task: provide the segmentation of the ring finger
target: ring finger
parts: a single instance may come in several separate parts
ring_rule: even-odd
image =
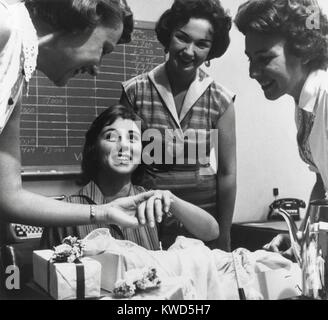
[[[151,228],[155,226],[154,209],[154,203],[155,197],[152,197],[147,200],[146,208],[146,212],[147,222]]]

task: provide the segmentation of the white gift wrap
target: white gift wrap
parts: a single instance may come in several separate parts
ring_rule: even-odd
[[[263,272],[256,273],[256,276],[253,284],[255,289],[259,291],[263,296],[264,300],[273,300],[286,299],[297,296],[301,296],[302,280],[302,273],[300,268],[297,263],[293,263],[290,269],[283,268],[279,268],[274,270],[270,270]]]
[[[104,252],[104,253],[90,257],[101,264],[101,288],[110,292],[112,292],[114,288],[116,281],[123,278],[126,271],[126,267],[124,261],[124,256],[118,253],[112,252]]]
[[[76,263],[51,263],[49,267],[48,262],[53,254],[53,250],[38,250],[33,252],[33,277],[35,282],[46,291],[55,299],[60,300],[67,300],[76,299],[76,287],[77,283],[76,278]],[[85,298],[95,298],[100,296],[101,270],[101,264],[93,259],[87,257],[80,259],[84,266],[85,290]]]

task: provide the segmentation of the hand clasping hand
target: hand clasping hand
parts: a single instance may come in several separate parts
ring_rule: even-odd
[[[122,227],[127,227],[134,228],[139,226],[140,218],[138,221],[139,212],[142,212],[142,208],[144,208],[144,204],[148,201],[154,196],[155,192],[153,191],[148,191],[134,196],[124,197],[114,200],[108,204],[103,205],[106,211],[107,221],[110,223],[116,224]],[[109,210],[107,209],[109,205]]]
[[[138,218],[139,222],[143,225],[147,224],[151,227],[155,227],[155,222],[160,223],[162,220],[163,214],[168,214],[171,206],[171,204],[174,200],[174,195],[170,191],[166,190],[155,190],[154,195],[145,201],[140,204],[138,208]]]

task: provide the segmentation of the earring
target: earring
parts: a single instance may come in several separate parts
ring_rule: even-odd
[[[206,60],[208,61],[205,61],[205,65],[206,67],[210,67],[210,60]]]
[[[169,51],[166,47],[164,50],[164,57],[165,61],[168,61],[169,57]]]

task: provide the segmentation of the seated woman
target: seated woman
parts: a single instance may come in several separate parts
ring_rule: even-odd
[[[76,194],[65,198],[69,202],[96,205],[110,202],[118,198],[137,194],[146,190],[132,183],[132,174],[136,175],[136,170],[141,160],[142,146],[141,132],[137,121],[137,116],[127,107],[120,105],[115,105],[106,110],[96,118],[86,134],[86,139],[83,152],[81,184],[85,186]],[[155,195],[145,203],[139,206],[138,213],[138,219],[141,227],[135,229],[120,227],[116,225],[107,225],[113,237],[124,240],[129,240],[147,249],[156,250],[160,249],[160,243],[156,223],[162,222],[162,213],[170,214],[180,221],[191,234],[204,241],[210,241],[217,238],[219,234],[219,226],[215,219],[204,210],[177,197],[167,190],[156,190]],[[89,225],[45,228],[41,241],[41,248],[50,248],[61,243],[62,239],[70,235],[83,238],[93,230],[104,226],[93,224]],[[141,207],[147,205],[146,211]]]

